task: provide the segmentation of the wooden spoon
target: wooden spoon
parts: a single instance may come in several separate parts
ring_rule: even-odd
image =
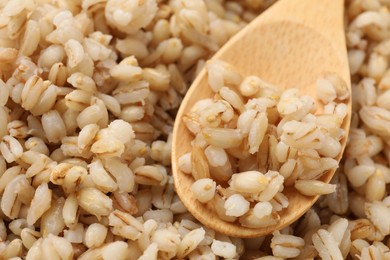
[[[282,0],[276,3],[239,32],[218,51],[214,57],[232,64],[243,76],[257,75],[278,87],[285,89],[291,87],[300,87],[301,93],[309,95],[316,99],[315,81],[326,73],[336,73],[345,80],[350,89],[350,78],[343,22],[343,0]],[[265,235],[285,227],[292,223],[305,213],[317,200],[318,196],[309,197],[300,194],[293,187],[285,187],[284,194],[289,198],[289,207],[280,213],[281,220],[278,225],[266,228],[256,229],[242,227],[239,223],[229,223],[219,219],[212,206],[198,202],[193,196],[190,187],[194,181],[192,177],[180,171],[178,167],[178,157],[192,150],[191,141],[195,138],[186,128],[182,120],[183,115],[187,114],[194,104],[201,99],[213,97],[214,94],[208,84],[206,72],[204,68],[197,77],[186,95],[177,114],[173,132],[172,167],[175,186],[177,193],[188,210],[202,223],[206,226],[224,234],[237,237],[253,237]],[[348,114],[342,127],[348,133],[350,128],[351,102],[348,101]],[[329,182],[335,171],[331,171],[325,174],[321,180]],[[342,146],[344,151],[347,137],[342,140]],[[336,159],[340,161],[342,153]]]

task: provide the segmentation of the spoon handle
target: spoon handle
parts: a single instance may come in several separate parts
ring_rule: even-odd
[[[344,0],[280,0],[256,19],[262,19],[263,22],[271,22],[286,21],[301,24],[306,27],[308,27],[320,33],[330,41],[335,46],[345,46],[345,38],[343,30],[339,30],[339,28],[344,28]],[[346,49],[342,49],[340,55],[346,55]]]

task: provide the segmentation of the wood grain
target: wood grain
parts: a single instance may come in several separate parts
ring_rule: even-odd
[[[300,88],[302,93],[316,98],[315,88],[314,86],[317,79],[327,73],[332,72],[336,73],[344,79],[350,88],[350,79],[343,23],[343,0],[281,0],[265,12],[237,34],[216,53],[214,57],[233,64],[243,76],[256,75],[283,89],[294,87]],[[192,195],[190,188],[193,181],[192,177],[181,172],[178,168],[178,157],[192,150],[190,142],[194,138],[186,128],[183,122],[182,118],[199,99],[212,97],[213,93],[208,86],[206,71],[202,70],[193,83],[182,103],[177,115],[173,133],[172,168],[176,190],[184,204],[195,217],[205,225],[217,231],[231,236],[242,237],[253,237],[265,235],[289,225],[300,217],[311,207],[318,197],[309,197],[301,195],[293,188],[285,188],[284,194],[289,198],[290,206],[280,213],[282,221],[276,226],[259,229],[243,228],[239,224],[226,222],[218,218],[215,213],[213,207],[199,203]],[[348,105],[349,113],[343,125],[344,130],[349,133],[351,110],[351,101]],[[328,183],[334,173],[334,170],[324,175],[322,179]],[[343,151],[345,147],[346,138],[342,141]],[[341,153],[337,159],[341,160]]]

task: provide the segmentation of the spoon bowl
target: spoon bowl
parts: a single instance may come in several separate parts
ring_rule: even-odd
[[[217,52],[213,58],[230,63],[244,76],[257,75],[282,90],[293,87],[299,88],[301,94],[310,95],[317,101],[315,84],[317,79],[328,73],[337,73],[347,84],[350,89],[350,78],[345,39],[343,23],[343,0],[281,0],[275,4],[238,33]],[[289,198],[289,207],[279,213],[281,222],[276,226],[256,229],[243,227],[238,223],[230,223],[220,219],[211,205],[203,204],[196,200],[191,191],[191,186],[194,181],[191,175],[181,172],[178,166],[178,159],[182,155],[192,150],[191,142],[194,137],[186,128],[182,120],[183,116],[188,113],[195,103],[201,99],[213,97],[214,93],[208,85],[207,74],[204,68],[197,77],[183,100],[177,115],[173,132],[172,167],[175,186],[177,193],[188,210],[202,223],[218,232],[231,236],[247,238],[265,235],[285,227],[292,223],[305,213],[317,200],[318,196],[305,196],[296,191],[294,187],[285,187],[283,193]],[[348,114],[345,119],[342,127],[348,134],[350,125],[351,109],[350,98],[348,102]],[[329,171],[321,177],[322,181],[329,182],[335,171]],[[343,152],[345,147],[347,136],[341,142]],[[342,151],[336,159],[340,162]],[[318,103],[319,112],[324,108]]]

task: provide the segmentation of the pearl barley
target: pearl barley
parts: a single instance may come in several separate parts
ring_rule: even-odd
[[[216,187],[216,184],[212,179],[206,178],[202,179],[200,179],[193,183],[191,187],[191,191],[192,191],[194,195],[200,202],[205,203],[211,200],[214,196]]]

